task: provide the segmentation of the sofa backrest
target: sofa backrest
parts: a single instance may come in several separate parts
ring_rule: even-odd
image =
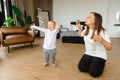
[[[3,34],[5,35],[18,34],[26,34],[27,32],[27,28],[25,27],[3,27],[0,29]]]

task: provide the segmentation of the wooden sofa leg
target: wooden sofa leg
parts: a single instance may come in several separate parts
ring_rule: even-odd
[[[8,53],[10,53],[9,45],[8,47],[7,45],[8,49]]]
[[[31,42],[30,45],[31,43],[31,48],[33,48],[33,44]]]

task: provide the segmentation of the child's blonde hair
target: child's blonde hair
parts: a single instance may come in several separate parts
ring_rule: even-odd
[[[56,26],[56,22],[52,20],[48,21],[51,22],[55,25],[53,26]]]

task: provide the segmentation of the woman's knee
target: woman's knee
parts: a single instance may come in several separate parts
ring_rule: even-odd
[[[100,59],[102,60],[97,59],[97,60],[98,61],[94,60],[89,68],[89,71],[88,71],[90,75],[94,77],[98,77],[102,75],[105,65],[105,60]]]
[[[79,64],[78,67],[79,71],[83,72],[87,72],[89,70],[85,68],[86,67]]]
[[[89,67],[91,60],[92,57],[85,54],[84,54],[80,61],[79,60],[78,69],[82,72],[88,72]]]
[[[102,73],[93,71],[89,71],[89,74],[93,77],[98,77],[102,75]]]

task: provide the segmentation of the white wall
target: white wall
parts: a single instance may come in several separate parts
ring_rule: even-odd
[[[120,0],[53,0],[53,19],[61,24],[65,27],[70,27],[70,22],[73,21],[77,20],[78,18],[80,21],[84,21],[89,13],[93,11],[97,12],[101,14],[103,18],[103,26],[110,32],[110,36],[113,37],[120,37],[120,33],[119,33],[118,29],[120,30],[120,27],[120,26],[113,26],[114,23],[117,23],[117,19],[116,21],[115,17],[117,10],[120,10]],[[111,30],[113,29],[116,31]]]
[[[116,19],[116,14],[119,9],[120,12],[120,0],[109,0],[109,4],[108,7],[109,5],[108,14],[109,12],[107,20],[108,24],[107,22],[107,28],[109,31],[110,36],[113,37],[119,37],[120,39],[120,26],[114,26],[114,24],[118,24],[119,22],[120,25],[120,21],[118,22]]]

